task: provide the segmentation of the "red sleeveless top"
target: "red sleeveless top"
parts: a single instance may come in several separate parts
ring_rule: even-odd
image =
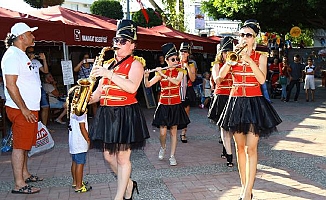
[[[177,85],[172,83],[166,79],[162,77],[161,81],[160,82],[161,89],[161,93],[160,97],[159,102],[164,105],[170,105],[181,104],[180,89],[181,82]],[[162,70],[163,74],[167,76],[172,78],[176,78],[177,77],[179,72],[184,69],[177,68],[179,69],[175,68],[170,70]]]
[[[246,63],[243,64],[241,63],[236,64],[238,65],[232,66],[233,86],[230,95],[233,96],[251,97],[256,96],[262,96],[261,87],[260,89],[260,84],[257,80],[250,66]],[[256,52],[253,50],[250,57],[251,57],[254,62],[258,65],[259,65],[259,63],[260,53]]]
[[[136,93],[138,92],[130,93],[129,93],[123,90],[112,81],[107,78],[103,78],[103,87],[100,99],[100,105],[103,106],[121,106],[130,105],[138,102],[136,98]],[[124,61],[114,69],[114,76],[119,76],[128,79],[128,75],[131,67],[132,62],[135,60],[133,56],[130,56],[129,58]]]
[[[223,80],[220,84],[216,85],[216,87],[214,91],[214,94],[225,95],[229,95],[232,88],[232,83],[233,83],[232,79],[232,75],[230,71],[229,71]],[[219,63],[219,69],[221,69],[224,64],[223,63]]]

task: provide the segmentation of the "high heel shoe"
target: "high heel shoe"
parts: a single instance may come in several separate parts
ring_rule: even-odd
[[[128,199],[124,198],[124,200],[132,200],[133,199],[133,195],[135,188],[138,195],[139,194],[138,187],[138,186],[137,182],[132,180],[133,184],[132,192],[131,193],[131,197]]]
[[[181,134],[180,137],[181,142],[183,143],[187,143],[187,139],[185,134]]]

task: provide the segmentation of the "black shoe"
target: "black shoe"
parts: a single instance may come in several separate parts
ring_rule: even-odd
[[[138,187],[138,185],[136,181],[131,181],[133,182],[133,186],[131,196],[129,199],[124,198],[124,200],[132,200],[133,198],[132,199],[133,195],[135,188],[138,195],[139,194]]]
[[[232,154],[228,154],[226,155],[227,163],[228,168],[229,167],[233,167],[234,165],[232,161],[233,161],[233,155]]]
[[[180,137],[182,143],[187,143],[187,139],[185,134],[181,134]]]

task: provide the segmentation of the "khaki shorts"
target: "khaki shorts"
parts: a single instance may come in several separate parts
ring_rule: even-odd
[[[30,150],[33,145],[35,145],[37,135],[38,127],[38,123],[31,123],[27,122],[26,118],[25,118],[20,109],[17,109],[6,106],[6,110],[8,118],[12,123],[13,141],[13,149],[15,149]],[[32,111],[32,112],[37,118],[38,120],[38,111]]]

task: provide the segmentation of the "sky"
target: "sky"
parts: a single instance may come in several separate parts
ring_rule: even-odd
[[[29,4],[26,3],[22,0],[0,0],[0,7],[6,8],[9,9],[20,12],[25,13],[34,9],[36,8],[32,8]]]

